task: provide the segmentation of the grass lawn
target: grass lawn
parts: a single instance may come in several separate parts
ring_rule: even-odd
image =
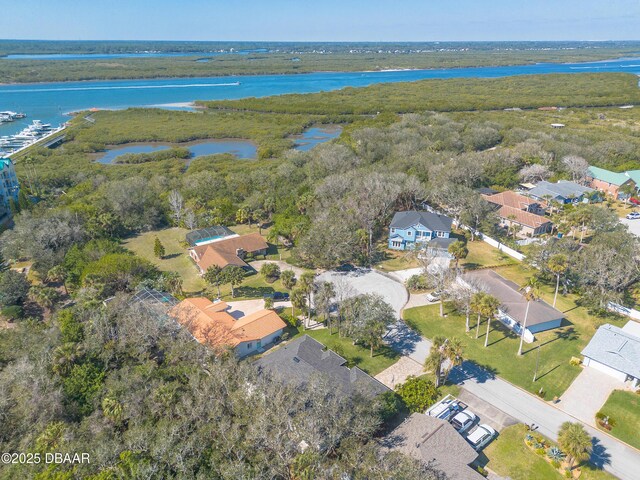
[[[469,252],[467,258],[460,261],[460,265],[467,269],[472,269],[491,266],[493,267],[497,266],[517,264],[517,260],[502,252],[485,242],[480,240],[477,240],[473,242],[467,242],[467,247]]]
[[[383,261],[376,265],[376,268],[384,272],[389,272],[420,267],[419,263],[415,258],[415,257],[408,252],[384,249],[382,252],[385,258]]]
[[[550,480],[564,478],[545,459],[539,456],[525,445],[524,440],[526,429],[525,425],[520,424],[505,428],[500,432],[499,436],[482,451],[489,461],[486,466],[500,475],[516,480]],[[582,473],[580,480],[607,480],[616,478],[604,471],[596,469],[590,465],[580,465]]]
[[[161,230],[146,232],[137,236],[125,240],[124,246],[139,256],[151,262],[155,265],[162,271],[174,271],[178,273],[183,280],[183,288],[186,293],[196,293],[202,291],[206,285],[204,281],[199,275],[193,262],[188,255],[186,249],[182,243],[188,230],[181,228],[175,227]],[[165,248],[166,253],[165,258],[159,259],[154,256],[154,243],[156,237],[160,239]]]
[[[601,410],[605,415],[609,416],[615,420],[616,424],[609,433],[614,436],[640,450],[640,437],[638,432],[640,432],[640,395],[636,393],[628,391],[616,390],[611,395]]]
[[[384,370],[396,362],[400,357],[399,353],[386,346],[384,346],[374,351],[374,356],[370,358],[370,350],[359,345],[353,345],[351,339],[346,337],[341,337],[336,333],[330,334],[327,328],[304,331],[301,326],[297,336],[307,334],[337,353],[346,359],[348,367],[357,366],[370,375],[373,376]]]
[[[519,337],[497,321],[492,322],[489,338],[489,347],[483,347],[486,330],[486,321],[481,322],[480,337],[475,340],[475,328],[465,334],[465,318],[454,312],[449,304],[445,304],[446,319],[439,316],[439,304],[405,310],[404,317],[408,324],[419,331],[424,337],[431,338],[440,335],[448,338],[457,337],[462,339],[465,346],[465,359],[474,361],[507,380],[533,393],[538,392],[541,387],[545,390],[547,400],[561,395],[580,372],[580,368],[569,364],[570,357],[580,354],[580,346],[572,328],[566,327],[537,335],[538,340],[533,344],[525,344],[523,348],[524,355],[517,357]],[[533,379],[536,366],[536,345],[541,345],[538,379],[534,384]],[[471,326],[475,327],[475,319],[471,318]]]

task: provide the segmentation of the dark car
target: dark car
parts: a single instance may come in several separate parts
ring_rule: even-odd
[[[358,269],[353,265],[348,263],[345,263],[336,268],[336,271],[339,272],[352,272]]]
[[[289,300],[289,294],[285,292],[274,292],[264,296],[264,298],[270,298],[274,300],[275,301],[285,301]]]

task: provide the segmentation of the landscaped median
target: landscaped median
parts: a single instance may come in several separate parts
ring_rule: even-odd
[[[458,337],[462,339],[464,345],[465,359],[475,362],[508,381],[535,394],[543,390],[545,399],[550,400],[562,394],[580,372],[580,367],[571,365],[570,360],[572,356],[578,356],[584,343],[576,333],[574,327],[570,326],[536,334],[537,340],[532,344],[525,344],[522,356],[518,357],[519,337],[495,319],[492,323],[488,348],[483,347],[486,330],[486,320],[482,320],[479,339],[475,338],[476,331],[473,327],[470,332],[465,333],[465,317],[455,312],[451,305],[445,304],[446,317],[439,317],[439,305],[432,305],[404,310],[404,317],[408,325],[420,332],[422,336],[430,339],[440,335],[446,338]],[[538,381],[533,382],[537,362]],[[475,327],[476,318],[471,318],[471,326]],[[538,358],[538,344],[540,349]]]
[[[611,428],[603,428],[599,420],[597,423],[599,427],[615,437],[640,450],[640,394],[630,391],[614,390],[607,401],[600,411],[602,417],[607,419]]]
[[[562,474],[545,458],[549,449],[557,445],[539,434],[532,433],[531,446],[527,445],[526,440],[529,433],[524,425],[520,424],[503,429],[497,439],[485,448],[484,453],[489,461],[486,467],[502,476],[507,476],[513,480],[550,480],[563,478]],[[615,477],[586,463],[580,466],[581,474],[579,478],[583,480],[611,480]],[[545,447],[536,450],[536,444],[541,439]]]

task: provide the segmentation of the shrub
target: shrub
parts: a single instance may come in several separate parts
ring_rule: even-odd
[[[487,477],[488,475],[488,471],[484,468],[480,466],[477,466],[476,469],[482,476]]]
[[[578,366],[582,363],[581,359],[576,357],[572,357],[570,361],[570,365],[574,366]]]
[[[403,384],[396,386],[396,392],[400,395],[411,413],[424,412],[428,406],[434,402],[439,395],[434,383],[425,376],[419,377],[410,376]]]
[[[398,414],[406,410],[407,408],[402,399],[396,392],[388,391],[379,396],[380,404],[380,415],[383,421],[386,422],[394,418]]]
[[[21,306],[17,305],[12,306],[5,307],[0,310],[0,315],[9,321],[14,321],[23,318],[23,310]]]
[[[560,462],[556,460],[552,460],[551,463],[552,466],[556,469],[560,468]]]
[[[537,448],[535,451],[535,453],[541,456],[545,455],[545,451],[544,448]]]
[[[424,290],[428,288],[428,283],[426,278],[422,275],[413,275],[408,279],[406,283],[406,287],[410,290],[415,291],[420,290]]]
[[[272,283],[276,281],[280,276],[281,272],[279,266],[273,263],[266,263],[261,266],[260,272],[265,278],[268,282]]]

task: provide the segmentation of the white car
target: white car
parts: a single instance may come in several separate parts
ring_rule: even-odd
[[[463,410],[455,415],[450,422],[453,427],[461,434],[467,430],[473,425],[477,418],[475,414],[469,410]]]
[[[632,212],[628,214],[626,216],[627,219],[640,219],[640,212]]]
[[[430,302],[435,302],[439,300],[441,296],[441,292],[437,291],[435,291],[430,293],[426,296],[426,300]]]
[[[472,446],[475,450],[479,450],[489,443],[493,439],[497,432],[491,427],[485,424],[481,424],[475,428],[472,432],[467,435],[466,439]]]

